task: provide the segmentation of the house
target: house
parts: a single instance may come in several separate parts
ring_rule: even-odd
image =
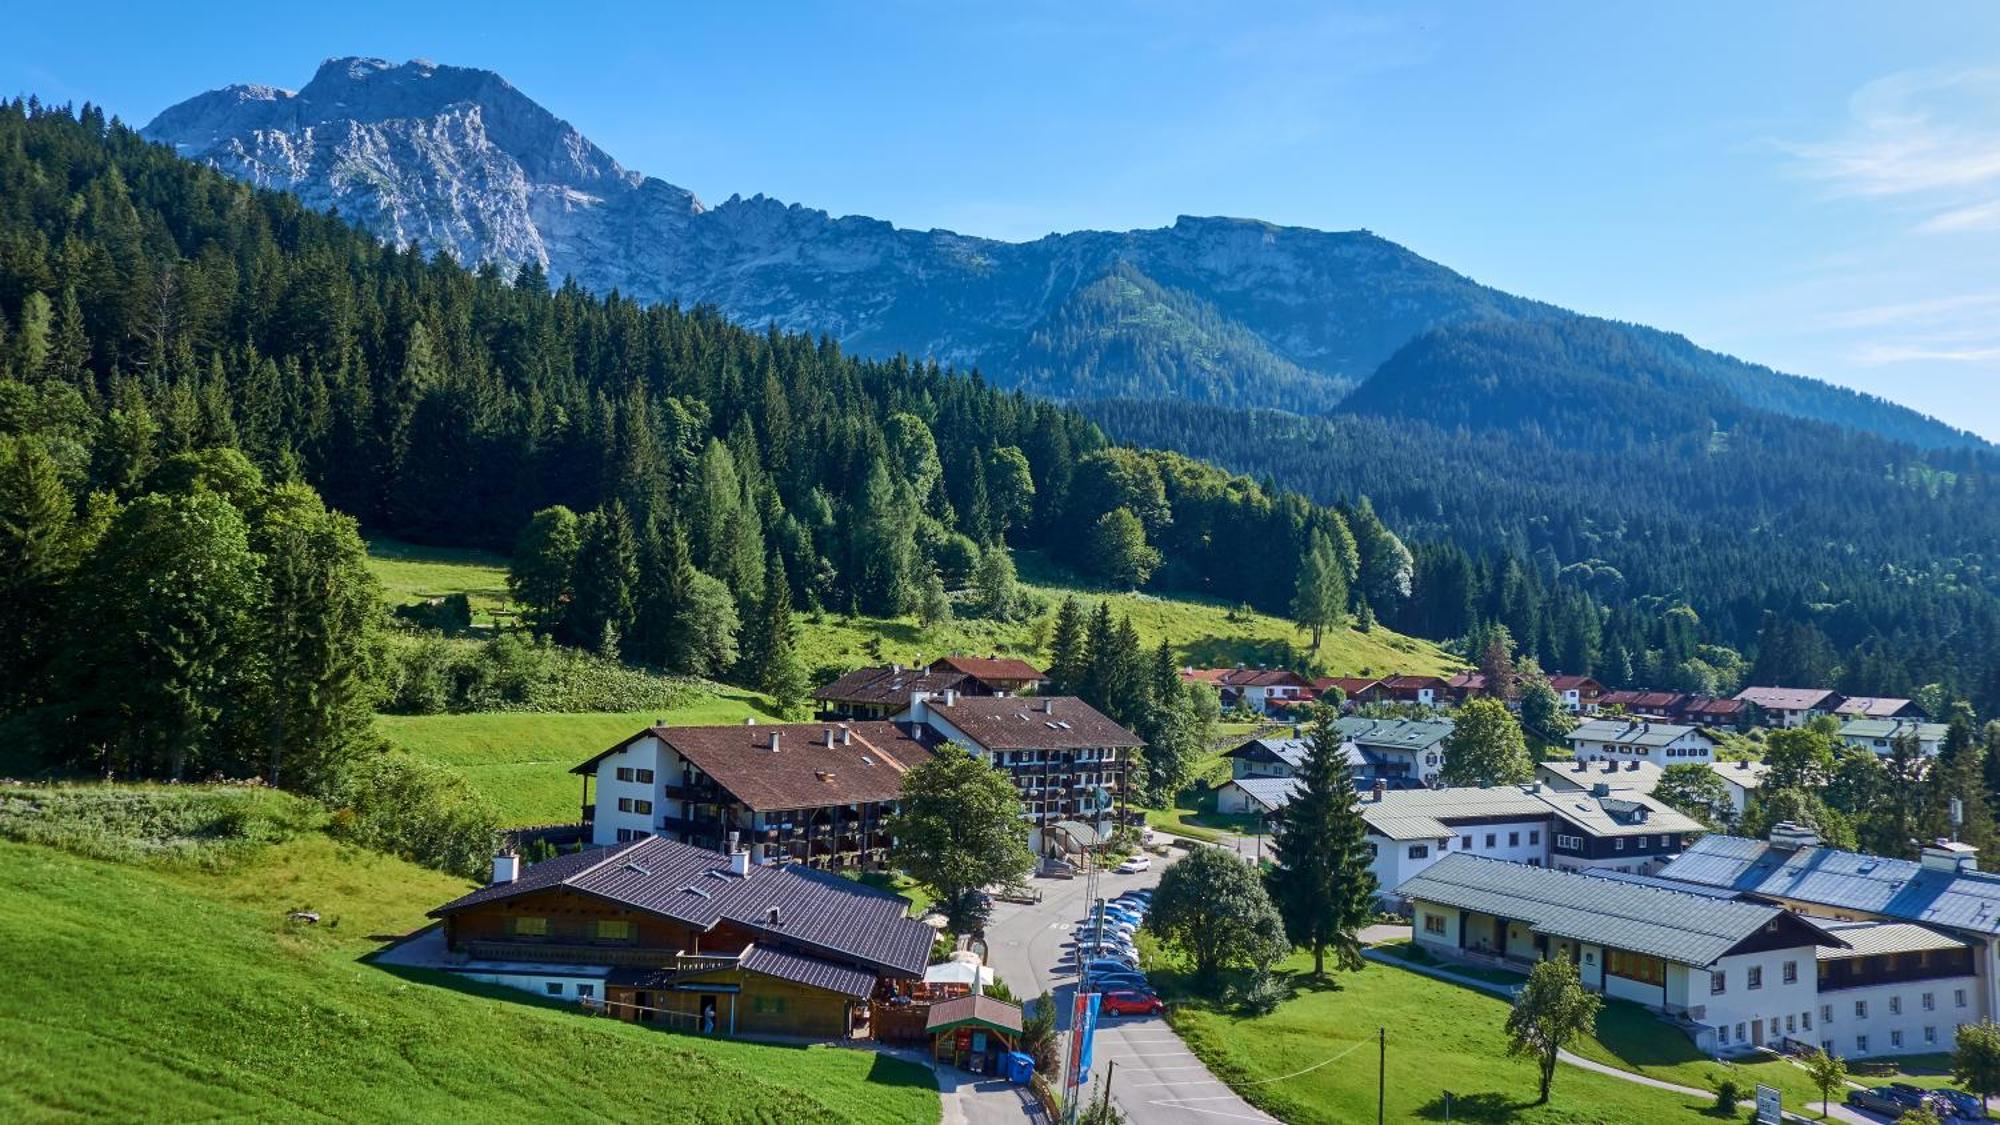
[[[1668,717],[1677,722],[1712,729],[1739,729],[1747,724],[1751,707],[1740,699],[1693,695],[1684,698],[1676,710]]]
[[[962,672],[912,668],[892,664],[855,669],[813,692],[813,698],[820,703],[821,717],[836,719],[887,719],[907,708],[912,695],[917,692],[941,693],[948,690],[963,690],[970,686],[970,677]]]
[[[1851,747],[1871,750],[1879,756],[1885,757],[1892,753],[1898,741],[1914,740],[1923,755],[1930,758],[1937,755],[1949,730],[1949,725],[1905,718],[1879,719],[1854,719],[1841,726],[1838,733],[1842,742]]]
[[[895,722],[912,735],[933,746],[942,740],[955,743],[1008,773],[1015,781],[1027,810],[1030,846],[1038,854],[1051,854],[1075,840],[1046,830],[1060,822],[1080,822],[1105,837],[1114,829],[1114,809],[1124,805],[1129,760],[1144,744],[1137,736],[1074,696],[978,697],[947,692],[936,697],[919,692]]]
[[[1604,691],[1603,685],[1590,676],[1558,674],[1549,677],[1549,683],[1566,710],[1574,714],[1595,714]]]
[[[1616,790],[1625,790],[1650,795],[1659,783],[1664,767],[1654,762],[1638,760],[1611,761],[1585,761],[1573,759],[1554,759],[1537,763],[1536,779],[1555,789],[1588,791],[1601,782]]]
[[[1268,819],[1286,807],[1302,787],[1304,782],[1292,777],[1246,776],[1232,779],[1216,789],[1218,812],[1231,815],[1249,815]]]
[[[1337,688],[1346,704],[1355,705],[1377,702],[1387,697],[1381,680],[1367,677],[1320,677],[1313,680],[1311,685],[1315,698],[1322,698]]]
[[[1851,696],[1846,698],[1835,707],[1833,713],[1844,719],[1899,719],[1922,720],[1928,717],[1921,707],[1909,699],[1882,697]]]
[[[931,757],[925,746],[888,722],[758,724],[674,727],[658,725],[642,730],[571,769],[584,777],[584,824],[591,842],[603,846],[658,835],[718,851],[733,838],[744,842],[755,864],[800,863],[815,867],[879,867],[891,842],[886,823],[900,796],[904,774]]]
[[[1735,698],[1753,707],[1762,726],[1793,728],[1803,726],[1812,719],[1832,712],[1843,700],[1839,694],[1825,689],[1770,687],[1751,687],[1739,692]]]
[[[1951,1049],[1957,1026],[1991,1017],[2000,1007],[2000,875],[1979,871],[1975,848],[1941,839],[1923,847],[1917,860],[1892,859],[1821,846],[1811,830],[1781,822],[1766,840],[1712,834],[1697,842],[1658,874],[1664,880],[1785,907],[1823,921],[1905,923],[1947,935],[1967,951],[1964,955],[1936,946],[1882,948],[1871,954],[1879,960],[1854,966],[1840,980],[1852,995],[1824,1001],[1820,1043],[1839,1054],[1894,1054]],[[1884,1032],[1868,1020],[1905,1019],[1904,1027]]]
[[[1705,830],[1703,825],[1641,793],[1597,781],[1587,790],[1567,790],[1541,784],[1397,791],[1378,788],[1362,798],[1360,807],[1374,855],[1371,867],[1385,902],[1397,902],[1401,885],[1447,855],[1464,853],[1534,866],[1554,866],[1575,869],[1600,867],[1646,874],[1679,852],[1688,838]]]
[[[1567,957],[1577,966],[1585,987],[1671,1016],[1704,1053],[1732,1053],[1814,1036],[1815,1023],[1823,1029],[1820,954],[1829,950],[1856,952],[1848,940],[1792,910],[1661,886],[1656,881],[1600,877],[1454,854],[1403,885],[1414,914],[1414,941],[1424,951],[1446,959],[1526,966],[1551,957]]]
[[[1021,695],[1044,689],[1049,682],[1046,673],[1026,661],[994,655],[983,657],[952,654],[934,661],[927,667],[930,672],[938,674],[958,674],[966,677],[966,682],[957,687],[962,693],[975,695]]]
[[[1454,705],[1460,705],[1469,700],[1488,694],[1488,677],[1483,673],[1475,671],[1460,671],[1446,678],[1445,698]]]
[[[1428,706],[1440,706],[1449,698],[1449,684],[1441,677],[1423,675],[1393,675],[1381,680],[1383,695],[1390,701],[1412,703]]]
[[[1296,673],[1284,669],[1246,668],[1241,666],[1231,669],[1200,669],[1184,668],[1181,673],[1182,681],[1206,683],[1215,688],[1225,709],[1243,708],[1265,715],[1278,714],[1313,697],[1312,684]]]
[[[1688,762],[1708,762],[1714,759],[1715,742],[1707,733],[1693,726],[1620,718],[1600,718],[1581,723],[1566,736],[1578,761],[1647,761],[1663,766]]]
[[[1741,760],[1730,762],[1720,761],[1709,763],[1709,768],[1720,777],[1729,791],[1735,816],[1740,817],[1746,812],[1749,801],[1762,787],[1769,772],[1769,766],[1762,762]]]
[[[1453,728],[1452,721],[1382,720],[1348,716],[1334,721],[1357,788],[1366,790],[1379,780],[1392,789],[1436,785],[1444,760],[1443,744]],[[1304,727],[1293,726],[1288,734],[1257,736],[1227,752],[1233,780],[1256,778],[1289,778],[1297,775],[1306,757],[1309,745]]]
[[[717,1034],[763,1034],[845,1039],[867,1028],[871,996],[923,976],[934,934],[929,927],[910,919],[902,897],[803,866],[760,866],[741,848],[726,853],[651,836],[562,856],[522,868],[511,854],[496,858],[492,883],[429,912],[441,921],[446,970],[595,1006],[619,1018]]]

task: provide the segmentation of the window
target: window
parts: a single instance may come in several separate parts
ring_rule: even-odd
[[[1461,849],[1468,851],[1473,848],[1473,837],[1469,835],[1461,837]]]
[[[1510,847],[1518,847],[1520,844],[1520,835],[1518,831],[1513,831],[1509,833],[1509,838],[1508,842]]]
[[[1868,1049],[1868,1035],[1857,1035],[1855,1039],[1856,1047],[1856,1053],[1866,1053]]]
[[[1922,994],[1921,999],[1921,1003],[1923,1011],[1931,1011],[1935,1010],[1934,994],[1927,992]]]
[[[618,811],[628,813],[633,810],[633,799],[626,797],[620,797],[617,802]]]
[[[1956,1007],[1965,1007],[1967,1002],[1966,999],[1966,990],[1957,988],[1954,992],[1954,1002]]]
[[[1809,1032],[1812,1028],[1812,1014],[1809,1010],[1800,1014],[1801,1023],[1803,1028]]]
[[[1833,1021],[1833,1016],[1831,1004],[1823,1004],[1821,1007],[1821,1017],[1823,1022],[1830,1023]]]
[[[1723,994],[1726,990],[1726,972],[1718,970],[1710,972],[1710,991],[1712,995]]]
[[[1485,846],[1490,849],[1496,847],[1497,833],[1487,833],[1484,840]]]
[[[1424,929],[1426,933],[1442,935],[1446,932],[1446,920],[1444,916],[1426,912],[1424,916]]]
[[[1606,972],[1628,979],[1654,985],[1664,984],[1664,962],[1659,958],[1616,950],[1608,950],[1606,956]]]
[[[1935,1026],[1927,1026],[1923,1029],[1924,1035],[1924,1042],[1928,1045],[1936,1043],[1936,1030]]]
[[[651,784],[654,780],[655,773],[652,769],[641,768],[634,771],[636,781],[640,783]]]
[[[553,996],[561,996],[563,992],[563,984],[558,981],[549,981],[544,984],[545,994]]]
[[[1901,1029],[1895,1029],[1890,1032],[1890,1042],[1892,1048],[1900,1048],[1903,1044],[1903,1037]]]
[[[633,780],[634,776],[634,770],[630,767],[617,767],[615,771],[615,779],[620,782],[629,782]]]
[[[636,931],[635,924],[628,920],[618,920],[602,919],[595,922],[595,934],[598,940],[628,942],[634,938]]]
[[[1786,1034],[1793,1034],[1797,1029],[1794,1015],[1786,1014],[1785,1019]]]
[[[1866,1000],[1856,1000],[1854,1006],[1854,1013],[1857,1019],[1866,1019],[1868,1015],[1868,1006]]]
[[[618,828],[616,835],[617,842],[623,843],[638,839],[646,835],[644,831],[627,828]]]
[[[639,799],[632,802],[632,811],[637,814],[650,815],[653,811],[653,802],[648,799]]]
[[[1635,846],[1637,850],[1645,850],[1647,846],[1647,836],[1641,835],[1636,838]]]
[[[1725,1025],[1717,1029],[1717,1040],[1719,1045],[1725,1045],[1729,1043],[1728,1027]]]
[[[581,998],[590,998],[594,996],[594,985],[580,983],[575,986],[575,994]]]
[[[1740,1022],[1736,1024],[1735,1033],[1735,1037],[1738,1042],[1744,1042],[1747,1038],[1746,1027],[1745,1023]]]
[[[1531,830],[1529,833],[1529,844],[1532,846],[1538,846],[1540,843],[1540,834],[1539,830]]]
[[[510,919],[513,935],[519,937],[545,937],[548,933],[548,921],[547,917],[529,916],[518,916]]]
[[[1782,983],[1789,984],[1797,983],[1797,961],[1785,961],[1781,967]]]
[[[1762,967],[1753,965],[1748,967],[1746,971],[1746,987],[1751,990],[1761,989],[1762,983]]]
[[[1425,844],[1413,844],[1408,847],[1407,854],[1409,859],[1419,859],[1428,857],[1429,853],[1429,846]]]
[[[1622,837],[1614,840],[1614,850],[1621,851],[1625,849],[1625,841]]]
[[[1889,999],[1889,1015],[1900,1015],[1902,1006],[1900,1000],[1900,996],[1891,996]]]

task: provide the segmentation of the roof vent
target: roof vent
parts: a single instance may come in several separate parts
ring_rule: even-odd
[[[632,861],[628,861],[621,865],[624,870],[628,870],[643,876],[650,877],[652,873],[650,870],[636,862]]]
[[[780,731],[772,731],[769,735],[767,743],[769,751],[774,753],[779,751],[780,747]]]
[[[746,727],[753,727],[757,725],[756,717],[754,716],[746,716],[743,722]]]
[[[685,886],[680,890],[684,893],[690,893],[704,899],[712,899],[711,893],[704,889],[691,884]]]
[[[775,905],[769,907],[766,912],[766,919],[767,925],[774,926],[781,925],[782,917],[781,907]]]
[[[835,731],[830,727],[823,732],[823,745],[827,748],[832,748],[835,744]]]
[[[851,744],[853,732],[850,727],[842,726],[839,732],[839,742],[842,746]]]

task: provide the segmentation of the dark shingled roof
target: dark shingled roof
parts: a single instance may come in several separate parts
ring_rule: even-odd
[[[986,682],[1039,681],[1047,678],[1045,673],[1028,662],[1019,659],[993,656],[983,657],[952,654],[932,662],[930,669],[934,672],[957,672]]]
[[[727,855],[658,837],[649,837],[628,843],[571,854],[528,866],[513,883],[486,886],[429,912],[434,917],[559,886],[707,930],[727,920],[778,942],[846,956],[903,977],[921,977],[934,935],[930,928],[907,917],[907,903],[899,896],[838,876],[791,865],[772,867],[751,864],[747,877],[730,874]],[[770,922],[770,909],[779,909],[778,922]]]
[[[1770,710],[1803,710],[1836,706],[1843,698],[1828,689],[1808,688],[1765,687],[1754,686],[1740,691],[1735,698]]]
[[[927,711],[947,722],[988,751],[1053,750],[1143,746],[1140,738],[1077,697],[959,697],[951,705],[936,697],[925,701]]]
[[[961,672],[940,671],[892,666],[872,666],[853,670],[813,692],[814,699],[838,703],[886,705],[898,708],[907,704],[913,691],[941,692],[945,690],[962,688],[968,676]]]
[[[655,735],[752,810],[771,811],[890,801],[899,797],[904,773],[928,760],[931,752],[886,720],[838,723],[745,724],[687,727],[651,727],[572,769],[575,773],[591,773],[605,756],[648,734]],[[779,736],[778,751],[769,749],[772,735]]]
[[[874,974],[820,959],[760,944],[747,949],[740,962],[743,970],[865,999],[873,993],[876,982]]]
[[[1022,1011],[1019,1006],[984,995],[971,995],[936,1003],[929,1008],[926,1027],[928,1032],[935,1033],[963,1024],[976,1023],[1000,1029],[1018,1035],[1022,1029]]]

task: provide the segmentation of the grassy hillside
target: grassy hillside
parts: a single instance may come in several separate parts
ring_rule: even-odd
[[[0,968],[10,983],[0,1011],[0,1120],[37,1121],[80,1116],[125,1120],[320,1118],[346,1121],[647,1119],[669,1121],[936,1122],[940,1108],[927,1070],[863,1052],[709,1041],[641,1028],[542,1004],[525,994],[464,984],[441,974],[394,975],[359,960],[381,944],[369,935],[403,932],[424,924],[423,911],[466,889],[463,882],[306,832],[285,841],[231,854],[212,872],[183,862],[109,862],[46,846],[0,840]],[[295,908],[320,911],[320,926],[293,926],[285,917]]]
[[[506,582],[508,559],[482,551],[418,546],[382,536],[368,539],[370,569],[381,583],[391,605],[401,605],[457,593],[467,594],[476,626],[493,626],[493,613],[512,601]]]

